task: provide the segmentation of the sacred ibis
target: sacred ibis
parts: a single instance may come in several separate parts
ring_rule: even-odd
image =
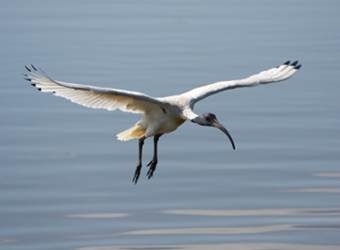
[[[187,120],[200,125],[205,126],[215,127],[221,130],[229,139],[234,150],[235,146],[232,138],[226,128],[219,122],[214,114],[210,113],[206,113],[200,116],[193,112],[195,103],[211,95],[227,90],[242,87],[252,87],[260,84],[264,84],[286,80],[293,75],[300,69],[301,65],[298,65],[298,61],[291,63],[288,61],[282,65],[256,74],[244,79],[218,82],[197,88],[179,95],[155,98],[139,92],[117,89],[96,87],[94,86],[69,83],[54,80],[45,74],[42,70],[38,70],[31,64],[32,69],[25,66],[30,75],[24,74],[27,80],[32,82],[34,87],[43,92],[52,92],[54,95],[63,97],[75,103],[91,108],[112,110],[119,109],[125,112],[144,114],[145,116],[132,127],[116,135],[118,140],[125,141],[136,138],[139,138],[139,153],[137,166],[133,177],[133,181],[136,185],[140,175],[142,164],[142,149],[145,139],[154,136],[154,155],[152,160],[148,164],[149,168],[147,175],[149,179],[153,176],[158,161],[157,154],[157,144],[159,139],[163,134],[172,132]]]

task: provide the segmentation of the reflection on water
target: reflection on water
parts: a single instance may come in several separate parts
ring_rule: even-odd
[[[323,224],[317,225],[290,225],[275,225],[255,227],[246,227],[224,228],[190,228],[168,229],[142,230],[136,231],[126,232],[122,234],[137,235],[147,235],[168,234],[253,234],[271,232],[293,230],[304,230],[308,229],[313,230],[311,229],[322,230],[340,230],[340,224],[331,224],[327,225]]]
[[[314,176],[323,177],[329,177],[340,178],[340,173],[317,173],[313,175],[316,175]]]
[[[67,217],[80,218],[94,219],[103,218],[109,218],[124,217],[129,215],[125,213],[96,213],[94,214],[73,214],[67,215]]]
[[[13,243],[14,243],[18,241],[18,239],[3,238],[1,239],[0,237],[0,244],[4,244],[8,243],[6,244]]]
[[[266,225],[247,227],[205,227],[183,228],[167,228],[147,229],[121,232],[113,234],[101,234],[73,236],[69,238],[86,240],[93,239],[98,239],[113,238],[125,236],[130,236],[147,235],[151,237],[154,235],[164,235],[168,236],[173,235],[239,235],[246,234],[250,236],[256,234],[272,233],[276,232],[287,231],[291,232],[298,231],[315,230],[319,232],[323,231],[336,232],[340,230],[340,223],[334,223],[282,224]],[[318,218],[321,216],[340,216],[340,208],[279,208],[277,209],[236,210],[200,210],[196,209],[168,210],[159,211],[160,214],[180,216],[213,216],[220,217],[229,216],[234,217],[245,216],[259,216],[263,219],[267,216],[287,216],[287,218],[294,216],[305,216]],[[336,249],[335,247],[323,245],[311,247],[307,245],[276,243],[237,243],[233,244],[200,245],[199,249],[226,249],[232,249],[233,246],[242,249],[269,249],[280,249],[281,246],[285,249],[321,249]],[[143,246],[99,247],[80,248],[79,250],[110,249],[174,249],[197,249],[197,246],[191,245],[181,245],[171,246]],[[69,217],[88,219],[109,218],[115,218],[127,216],[127,214],[106,214],[83,214],[69,215]]]
[[[340,193],[340,188],[311,188],[307,189],[293,189],[280,191],[283,192],[287,192],[304,193]]]
[[[165,213],[173,214],[192,215],[215,216],[295,216],[293,215],[300,216],[305,216],[318,215],[321,213],[324,215],[340,215],[340,208],[282,208],[278,208],[276,209],[267,209],[245,210],[166,210],[162,212]]]
[[[297,228],[301,229],[305,229],[303,225],[270,225],[272,226],[249,227],[220,228],[186,228],[164,229],[144,230],[132,231],[126,232],[114,235],[113,234],[103,235],[92,235],[76,237],[74,238],[107,238],[114,237],[120,235],[158,235],[163,234],[161,235],[182,234],[208,234],[206,235],[212,234],[216,235],[223,234],[253,234],[270,232],[290,230],[296,230]],[[317,229],[324,229],[323,225],[321,228],[314,228]],[[332,227],[333,230],[338,227]]]
[[[338,246],[322,245],[295,244],[287,243],[281,243],[259,242],[251,242],[245,243],[240,243],[213,244],[187,245],[166,245],[132,246],[97,246],[93,247],[77,248],[77,250],[142,250],[179,250],[233,250],[238,250],[236,249],[245,250],[299,250],[339,250]]]
[[[285,192],[302,193],[340,193],[340,188],[306,188],[302,189],[293,189],[281,190],[281,192]],[[318,173],[312,174],[317,177],[336,178],[340,178],[340,173],[336,172],[337,173]]]

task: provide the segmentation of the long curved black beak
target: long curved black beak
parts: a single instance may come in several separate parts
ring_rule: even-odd
[[[236,148],[232,138],[231,136],[225,127],[220,123],[219,123],[216,119],[212,125],[217,128],[219,129],[227,135],[231,143],[234,150],[236,149],[234,148]]]

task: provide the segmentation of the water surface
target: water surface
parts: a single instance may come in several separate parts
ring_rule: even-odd
[[[340,201],[339,138],[340,134],[339,103],[339,3],[335,1],[60,1],[33,1],[6,1],[0,10],[1,80],[0,201],[0,249],[80,249],[84,250],[137,249],[338,249],[340,245]],[[54,96],[38,92],[23,80],[24,65],[33,63],[56,80],[139,91],[158,97],[181,93],[199,86],[223,80],[239,79],[280,64],[288,60],[300,60],[303,66],[295,76],[285,82],[246,89],[231,90],[206,99],[196,105],[195,111],[199,114],[209,111],[217,115],[219,121],[227,127],[237,145],[234,152],[228,140],[220,131],[186,123],[173,133],[162,137],[159,143],[159,163],[153,178],[147,181],[145,166],[137,186],[131,183],[137,159],[137,141],[120,142],[116,140],[116,134],[130,127],[142,117],[117,111],[91,110]],[[145,143],[144,167],[152,157],[152,139]]]

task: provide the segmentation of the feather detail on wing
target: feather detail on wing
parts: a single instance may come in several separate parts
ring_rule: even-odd
[[[260,84],[265,84],[269,83],[282,81],[287,79],[293,75],[300,69],[301,65],[297,65],[298,61],[291,64],[289,60],[287,62],[278,67],[267,70],[251,76],[247,78],[239,80],[226,81],[218,82],[208,85],[193,89],[193,90],[183,93],[182,96],[188,100],[192,106],[197,102],[209,96],[219,92],[231,89],[242,87],[251,87],[256,86]]]
[[[23,74],[27,77],[26,80],[31,81],[33,86],[37,87],[41,92],[52,92],[54,95],[63,97],[75,103],[91,108],[112,110],[119,109],[125,112],[128,112],[144,114],[162,103],[155,98],[151,97],[139,92],[108,88],[104,88],[86,85],[76,84],[63,82],[54,80],[47,76],[42,70],[38,70],[32,65],[33,70],[25,66],[30,73],[30,75]]]

